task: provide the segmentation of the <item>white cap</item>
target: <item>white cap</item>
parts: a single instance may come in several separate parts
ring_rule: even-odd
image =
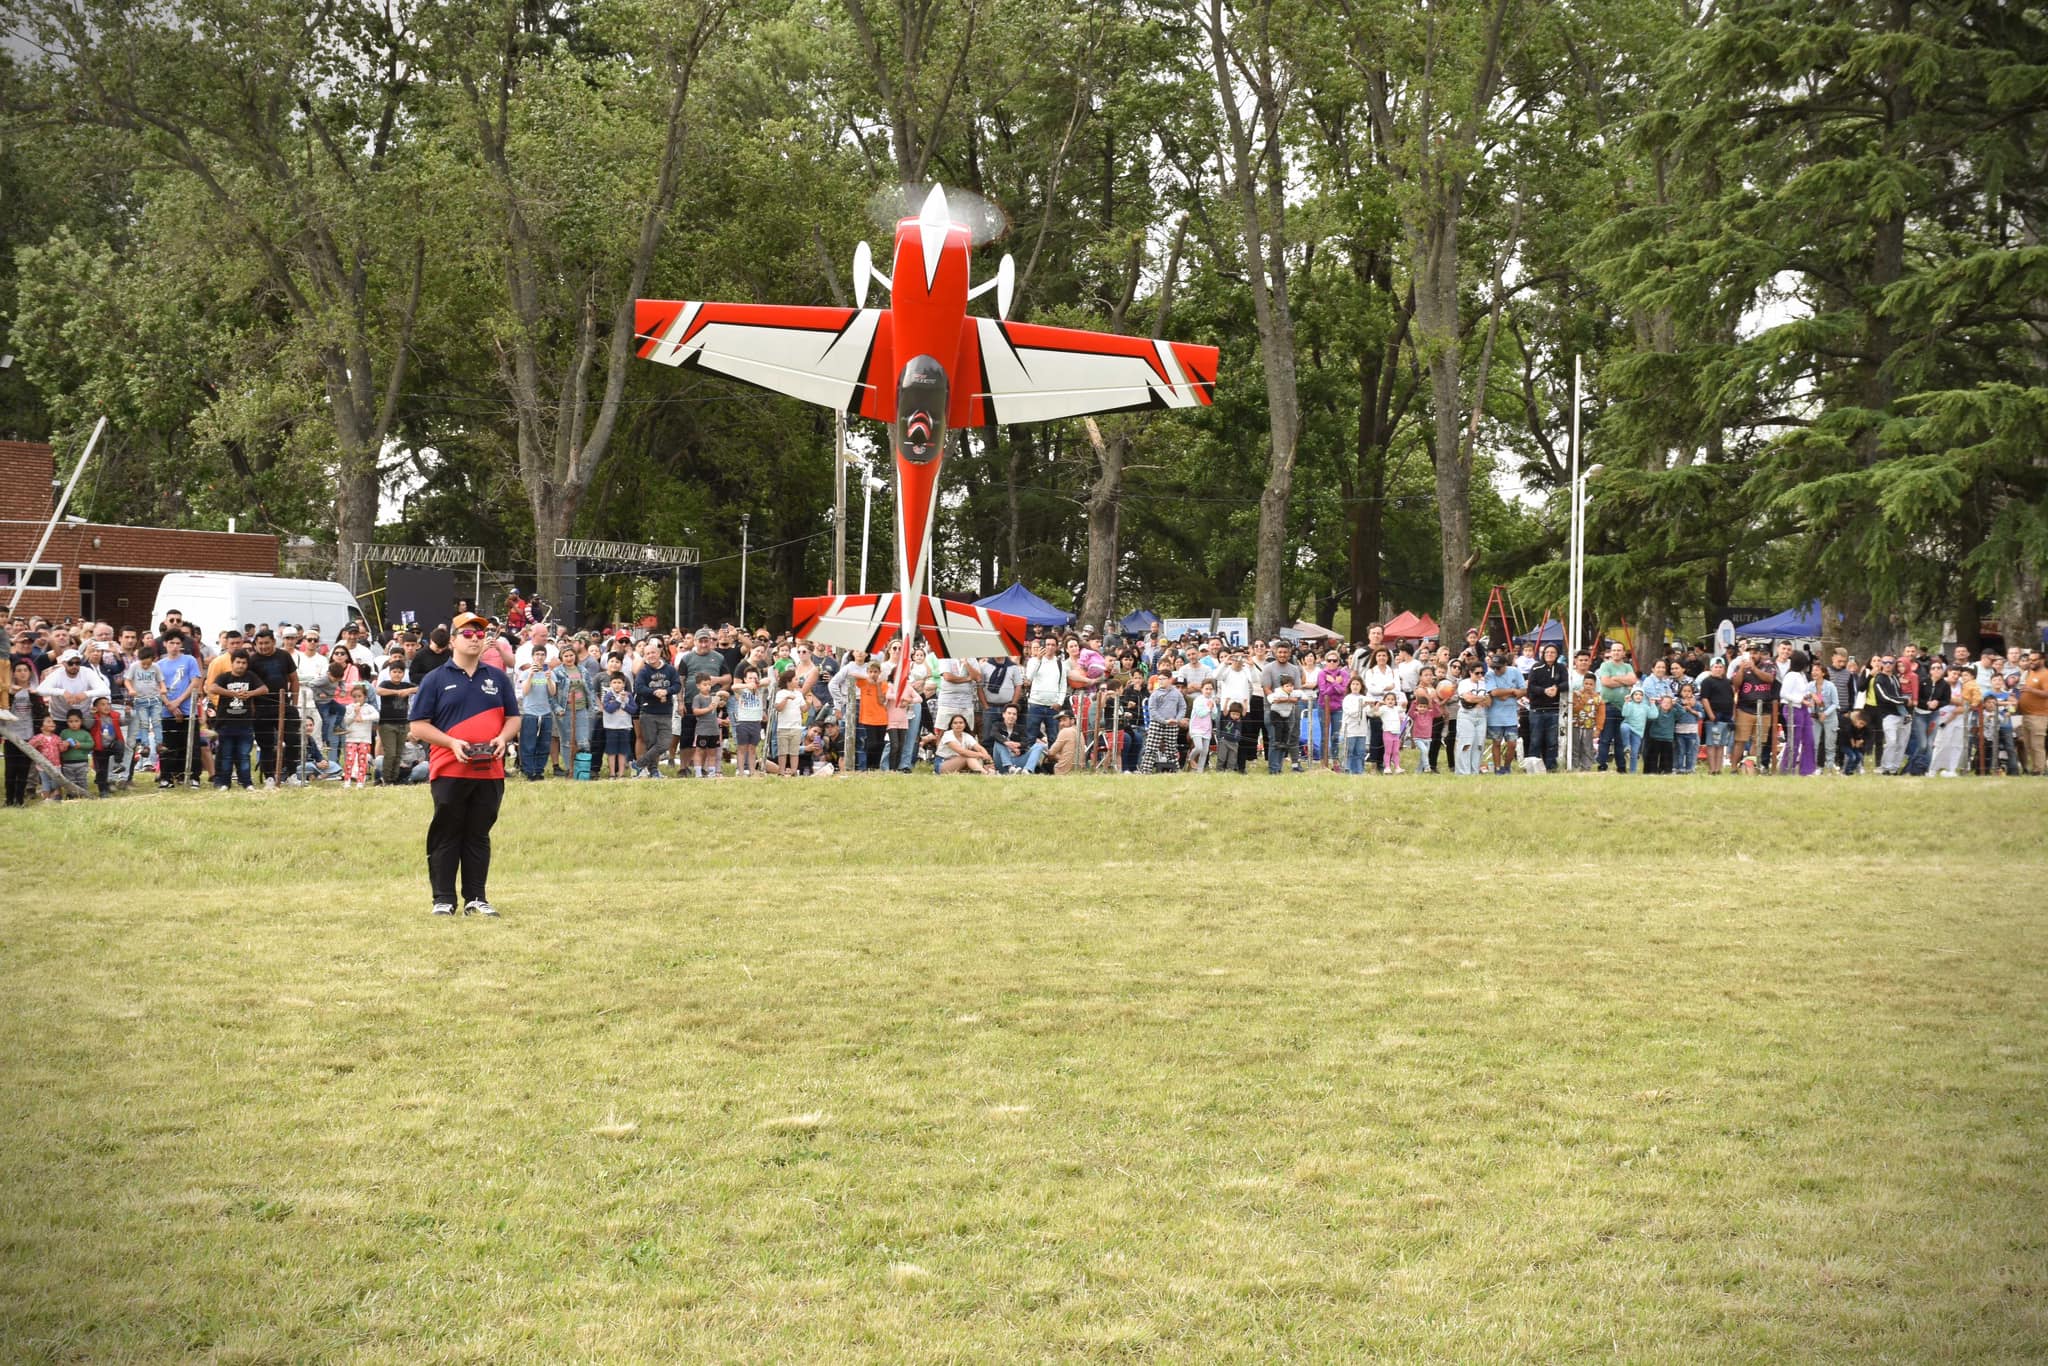
[[[76,649],[67,649],[60,654],[58,662],[82,661],[82,653]]]

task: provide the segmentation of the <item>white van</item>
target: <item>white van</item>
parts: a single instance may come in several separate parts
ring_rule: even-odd
[[[326,641],[336,640],[339,630],[349,619],[364,617],[355,599],[343,585],[335,582],[272,576],[193,572],[166,573],[160,585],[150,625],[161,623],[169,610],[179,610],[188,623],[196,623],[210,643],[223,629],[241,629],[248,623],[317,625]]]

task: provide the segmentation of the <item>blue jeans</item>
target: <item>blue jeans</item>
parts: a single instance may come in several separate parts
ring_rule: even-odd
[[[1678,732],[1675,737],[1675,772],[1679,774],[1689,774],[1694,772],[1700,741],[1699,732]]]
[[[319,702],[321,747],[324,753],[331,755],[341,753],[341,734],[346,711],[345,705],[338,701]]]
[[[1280,718],[1269,711],[1266,719],[1267,756],[1270,774],[1280,774],[1289,758],[1298,761],[1298,718],[1292,715]]]
[[[1638,770],[1643,744],[1643,734],[1625,726],[1621,730],[1622,751],[1618,760],[1617,772],[1632,773]]]
[[[1044,742],[1033,742],[1020,758],[1009,745],[999,741],[990,748],[998,773],[1020,769],[1028,773],[1035,772],[1046,751]]]
[[[131,714],[133,719],[134,733],[131,739],[135,745],[146,745],[152,762],[163,742],[162,721],[164,710],[162,698],[138,698],[133,701]]]
[[[1027,708],[1024,736],[1027,742],[1040,742],[1049,744],[1057,737],[1060,708],[1056,706],[1030,704]]]
[[[521,771],[528,779],[539,779],[545,775],[553,729],[553,714],[521,714],[519,765]]]
[[[590,709],[579,707],[574,714],[573,740],[575,753],[587,753],[591,751],[591,738],[595,715]],[[572,737],[569,713],[565,710],[553,713],[554,733],[567,741]],[[563,757],[566,766],[568,756],[565,752]]]
[[[214,786],[227,790],[237,778],[244,788],[252,787],[250,761],[254,745],[254,731],[219,731],[215,762]]]
[[[1618,751],[1623,735],[1622,716],[1619,704],[1609,703],[1606,709],[1596,756],[1597,766],[1604,769],[1612,762],[1620,772],[1621,758]]]
[[[1345,773],[1353,775],[1361,775],[1365,774],[1370,742],[1370,735],[1345,737],[1344,745]]]

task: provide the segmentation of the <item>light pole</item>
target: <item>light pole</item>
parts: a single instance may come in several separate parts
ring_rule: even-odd
[[[1581,636],[1585,596],[1584,572],[1586,529],[1586,492],[1589,481],[1604,470],[1604,465],[1595,463],[1575,476],[1571,488],[1571,557],[1569,569],[1570,589],[1571,649],[1576,652]],[[1569,721],[1569,702],[1563,722],[1566,735],[1564,754],[1565,768],[1569,771],[1572,758],[1572,736]]]
[[[1569,678],[1570,661],[1582,640],[1584,532],[1584,482],[1603,467],[1596,465],[1581,473],[1582,358],[1575,355],[1570,436],[1570,482],[1568,490],[1568,636],[1563,661]],[[1571,690],[1567,688],[1560,718],[1560,727],[1564,734],[1563,763],[1565,771],[1571,771],[1574,737],[1571,722]]]
[[[742,527],[742,572],[740,584],[738,613],[739,623],[742,630],[746,630],[746,605],[750,514],[743,513],[741,517]]]
[[[858,592],[865,595],[871,522],[871,503],[873,494],[887,487],[885,482],[873,474],[870,466],[862,462],[863,502],[863,529],[861,541],[859,584]]]

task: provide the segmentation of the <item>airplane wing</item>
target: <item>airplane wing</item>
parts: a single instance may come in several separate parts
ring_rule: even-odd
[[[793,630],[798,637],[838,648],[880,653],[899,633],[901,614],[897,593],[798,598],[793,605]],[[926,644],[944,658],[984,658],[1000,656],[1022,656],[1028,625],[1022,617],[969,604],[925,596],[918,603],[918,629]]]
[[[883,310],[637,299],[636,326],[640,357],[667,365],[697,368],[816,404],[871,416],[881,416],[878,395],[887,381],[889,320]]]
[[[979,374],[970,424],[1031,422],[1096,413],[1145,408],[1187,408],[1211,403],[1218,368],[1219,348],[971,316],[962,350],[971,350]]]

